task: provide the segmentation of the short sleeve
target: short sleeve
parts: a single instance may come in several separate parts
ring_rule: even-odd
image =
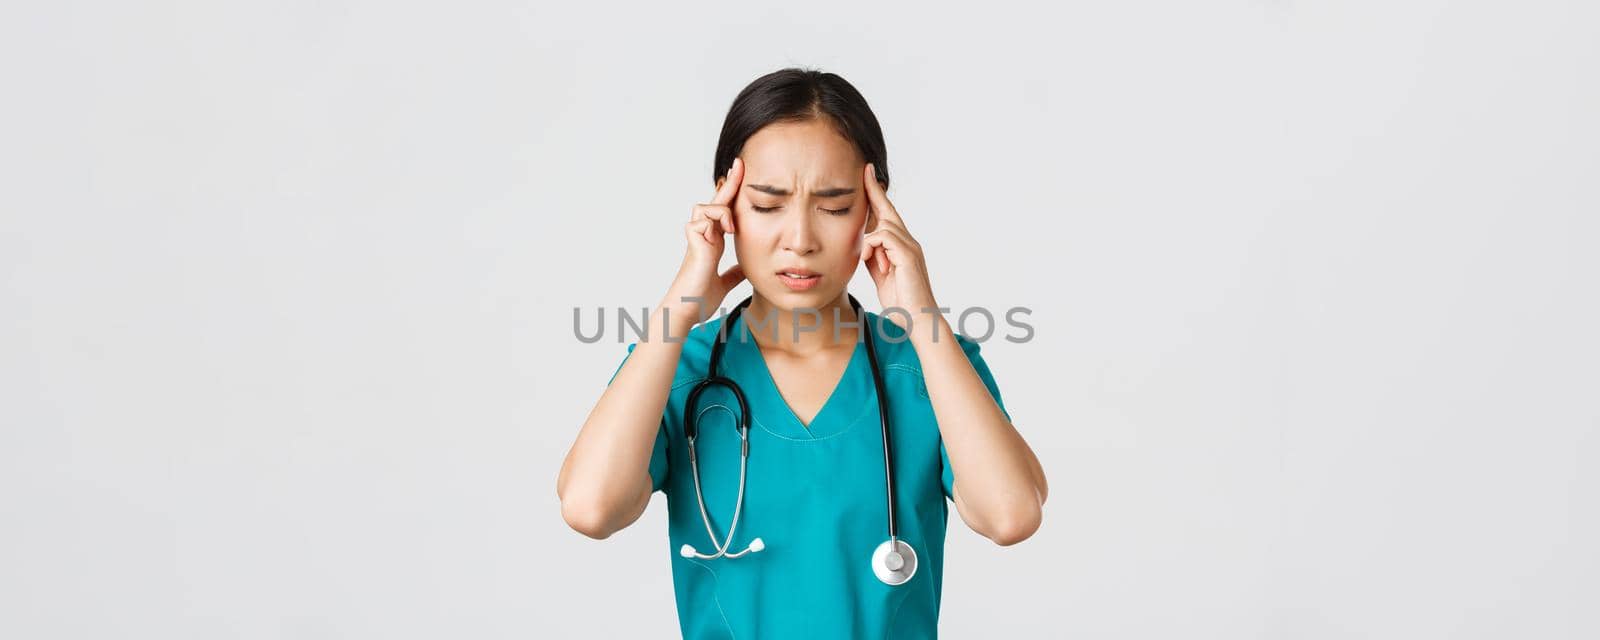
[[[957,339],[971,365],[1008,421],[1012,419],[1005,407],[998,387],[987,365],[981,356],[979,343],[958,335]],[[941,461],[941,482],[946,497],[953,499],[953,473],[945,446],[941,438],[939,449]]]
[[[668,438],[665,415],[665,413],[658,429],[647,471],[652,478],[652,491],[661,491],[665,485],[668,469],[668,462],[666,446]],[[627,353],[608,381],[608,385],[614,380],[638,343],[630,343],[627,348]]]

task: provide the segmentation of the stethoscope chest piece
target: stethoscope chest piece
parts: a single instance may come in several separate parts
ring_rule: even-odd
[[[872,570],[879,580],[891,586],[898,586],[910,580],[915,574],[918,562],[915,552],[909,544],[898,538],[884,541],[874,552],[872,558]]]

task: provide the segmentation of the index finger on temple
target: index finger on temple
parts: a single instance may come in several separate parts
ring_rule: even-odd
[[[895,223],[903,224],[902,220],[888,199],[883,187],[876,178],[876,167],[871,163],[867,163],[865,171],[866,189],[870,204],[880,220],[887,219]]]
[[[711,204],[726,205],[732,203],[742,181],[743,165],[741,158],[735,157],[723,182],[718,189]]]

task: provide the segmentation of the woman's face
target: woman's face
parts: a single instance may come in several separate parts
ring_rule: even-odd
[[[860,263],[861,243],[869,209],[863,183],[864,159],[853,144],[822,119],[775,123],[761,129],[746,141],[740,155],[744,164],[743,182],[732,207],[737,233],[733,234],[736,257],[756,292],[779,309],[811,308],[821,309],[840,298]]]

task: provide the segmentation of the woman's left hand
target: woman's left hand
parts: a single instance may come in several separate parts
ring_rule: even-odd
[[[876,179],[873,164],[867,163],[864,170],[864,181],[870,207],[868,225],[861,256],[877,288],[879,299],[885,310],[897,307],[917,318],[907,327],[908,317],[897,311],[886,315],[890,320],[908,331],[934,318],[936,304],[928,277],[922,248],[906,228],[903,220]]]

